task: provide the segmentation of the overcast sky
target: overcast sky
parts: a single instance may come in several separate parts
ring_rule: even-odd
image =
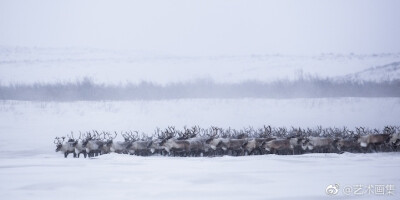
[[[141,1],[127,0],[111,0],[107,1],[95,0],[70,0],[66,1],[52,0],[0,0],[0,45],[50,47],[97,47],[104,48],[141,50],[160,53],[184,55],[231,54],[273,53],[294,54],[344,53],[365,53],[400,52],[400,0],[337,0],[291,1],[281,0],[277,1],[235,0],[145,0]]]

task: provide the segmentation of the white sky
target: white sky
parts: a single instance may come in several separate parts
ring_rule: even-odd
[[[400,52],[400,1],[396,0],[312,0],[303,1],[297,0],[262,1],[252,0],[150,0],[137,1],[133,0],[90,0],[86,1],[78,0],[63,1],[59,0],[0,0],[0,45],[14,46],[63,47],[69,46],[141,50],[184,55],[233,54],[271,53],[298,54],[339,53],[367,53]]]

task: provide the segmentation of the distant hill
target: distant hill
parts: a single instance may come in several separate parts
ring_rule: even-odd
[[[378,82],[387,81],[400,80],[400,62],[393,62],[388,64],[369,68],[356,73],[350,74],[343,77],[344,79],[349,80],[349,79],[355,81],[373,81]]]

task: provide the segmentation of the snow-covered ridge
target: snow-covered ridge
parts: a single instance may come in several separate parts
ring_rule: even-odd
[[[378,66],[370,68],[367,69],[356,73],[350,74],[344,77],[344,79],[356,81],[373,81],[378,82],[387,81],[391,81],[400,79],[400,62],[394,62],[392,63],[386,64],[382,66]]]
[[[266,54],[236,55],[185,56],[150,52],[126,50],[114,50],[72,47],[68,48],[33,48],[0,46],[0,80],[1,84],[27,83],[25,84],[42,83],[73,82],[88,77],[96,83],[113,84],[139,83],[145,81],[163,85],[176,82],[189,82],[200,79],[208,79],[218,83],[235,83],[249,81],[272,82],[278,80],[294,80],[304,76],[315,76],[326,78],[346,77],[352,74],[356,74],[373,67],[383,66],[400,61],[400,54],[395,53],[363,55],[359,54],[322,54],[314,56],[300,55]],[[370,80],[370,76],[356,76],[357,79]],[[391,75],[390,79],[399,79],[398,73]]]
[[[248,58],[258,60],[266,60],[274,57],[287,58],[306,58],[314,60],[360,60],[374,58],[400,58],[400,53],[390,53],[368,54],[356,54],[352,53],[348,54],[330,53],[323,53],[316,55],[304,55],[282,54],[278,53],[274,54],[260,54],[258,53],[246,55],[219,55],[199,56],[193,55],[191,56],[168,54],[163,53],[124,49],[124,50],[111,49],[89,48],[76,47],[58,48],[30,47],[13,47],[0,45],[0,59],[3,63],[36,61],[41,62],[50,62],[54,60],[63,60],[61,58],[74,60],[73,57],[77,60],[103,60],[112,59],[133,60],[143,58],[152,58],[156,60],[168,59],[183,60],[202,60],[209,59],[213,60],[232,59],[241,59]]]

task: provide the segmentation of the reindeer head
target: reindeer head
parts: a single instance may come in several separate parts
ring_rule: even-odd
[[[161,140],[160,139],[156,139],[150,142],[150,146],[147,148],[150,148],[150,151],[153,153],[157,150],[163,149],[162,148],[160,144]]]
[[[310,146],[310,138],[303,138],[299,144],[300,146],[301,144],[302,149],[305,150]]]
[[[161,146],[162,146],[170,139],[174,137],[171,135],[169,136],[165,137],[167,138],[162,139],[160,143],[158,144]]]
[[[117,132],[115,130],[114,135],[114,137],[109,134],[111,133],[105,132],[104,133],[104,137],[103,135],[105,143],[105,144],[108,148],[109,147],[112,145],[113,141],[117,136]],[[106,137],[107,135],[107,139]]]
[[[183,133],[179,131],[177,133],[179,137],[175,139],[180,140],[185,140],[189,138],[186,132],[184,133]]]
[[[341,139],[342,138],[336,137],[338,138],[334,138],[332,142],[332,145],[335,147],[337,147],[338,143]]]
[[[56,150],[55,151],[57,152],[61,150],[63,143],[65,139],[65,137],[60,137],[62,138],[57,137],[56,137],[54,141],[54,144],[56,144]],[[61,140],[62,139],[62,142]]]
[[[163,138],[159,144],[161,145],[159,146],[163,146],[165,143],[165,142],[174,137],[175,137],[175,136],[177,132],[175,129],[175,127],[168,127],[163,133],[162,131],[163,137]]]
[[[124,135],[121,131],[122,138],[123,137],[125,142],[127,142],[131,143],[136,141],[139,140],[139,136],[137,131],[132,132],[132,131],[128,132],[124,132],[126,133]]]
[[[66,142],[70,143],[74,143],[75,141],[73,134],[73,133],[71,130],[71,135],[67,135],[68,139],[68,141]]]
[[[146,148],[150,148],[153,144],[153,140],[150,140],[148,143]]]
[[[85,148],[88,142],[93,139],[92,134],[89,132],[87,132],[86,137],[85,139],[82,139],[82,147],[84,147]]]
[[[206,144],[208,144],[213,140],[218,137],[218,134],[217,136],[218,132],[214,132],[213,134],[208,134],[206,135],[210,138],[206,139],[205,143],[206,141]]]

